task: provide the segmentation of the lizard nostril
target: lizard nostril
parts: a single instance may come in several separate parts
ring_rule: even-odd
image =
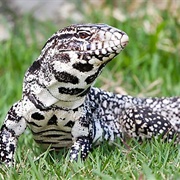
[[[125,34],[124,34],[121,39],[121,45],[123,48],[127,45],[129,41],[129,37]]]

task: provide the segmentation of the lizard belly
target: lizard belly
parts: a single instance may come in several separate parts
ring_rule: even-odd
[[[53,109],[53,108],[49,110],[42,110],[44,111],[37,109],[32,103],[30,109],[30,105],[28,109],[28,113],[26,110],[26,116],[25,118],[30,129],[33,135],[34,140],[44,148],[48,148],[50,146],[58,150],[59,148],[68,147],[72,145],[72,138],[71,131],[75,121],[79,119],[79,111],[66,110],[58,108],[57,107]]]

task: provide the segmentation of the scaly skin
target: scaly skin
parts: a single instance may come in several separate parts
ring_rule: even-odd
[[[70,160],[77,160],[79,153],[82,159],[85,159],[92,147],[93,142],[97,144],[104,140],[113,141],[118,137],[123,137],[126,135],[140,139],[162,136],[170,142],[176,136],[176,142],[179,143],[180,123],[180,97],[164,98],[138,98],[106,92],[92,87],[92,85],[101,72],[105,65],[124,49],[128,42],[128,36],[122,31],[104,24],[79,24],[67,27],[55,33],[45,44],[39,57],[30,67],[27,71],[24,78],[22,99],[15,103],[8,112],[0,132],[0,161],[4,163],[8,166],[14,163],[14,154],[18,138],[25,130],[28,125],[32,133],[35,141],[46,148],[50,146],[57,150],[63,147],[70,147]]]

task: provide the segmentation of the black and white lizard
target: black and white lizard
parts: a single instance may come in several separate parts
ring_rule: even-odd
[[[0,162],[10,166],[14,161],[14,155],[18,138],[25,130],[28,125],[32,133],[35,141],[39,144],[46,148],[50,146],[57,150],[63,147],[70,147],[70,160],[77,160],[79,154],[82,159],[86,158],[92,147],[93,143],[97,144],[103,140],[114,141],[116,137],[124,138],[124,135],[141,139],[162,136],[170,141],[174,138],[176,138],[175,142],[179,143],[180,125],[180,97],[162,98],[138,98],[125,95],[114,94],[92,87],[92,85],[101,72],[105,65],[124,49],[128,42],[128,37],[125,32],[104,24],[79,24],[70,26],[58,31],[50,37],[44,46],[40,55],[27,71],[24,78],[22,99],[15,103],[8,112],[4,123],[0,132]]]

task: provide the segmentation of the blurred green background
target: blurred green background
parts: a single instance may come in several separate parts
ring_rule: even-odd
[[[93,0],[89,1],[87,0],[57,1],[37,0],[39,1],[16,0],[1,0],[0,3],[0,119],[1,125],[8,110],[13,103],[21,98],[22,92],[22,83],[25,71],[39,55],[41,49],[46,41],[55,31],[73,23],[105,23],[120,29],[124,31],[128,34],[130,41],[128,45],[122,53],[106,66],[102,74],[98,79],[95,85],[105,90],[112,91],[123,94],[128,94],[134,96],[180,96],[180,1],[176,0],[152,0],[148,1],[144,0],[101,0],[97,1]],[[143,177],[151,177],[163,179],[179,176],[178,164],[176,164],[175,159],[179,163],[179,155],[175,151],[171,160],[167,158],[166,170],[162,170],[161,173],[157,172],[151,167],[151,163],[144,165],[145,162],[134,164],[129,159],[130,166],[130,170],[126,172],[127,163],[122,169],[117,177],[121,176],[125,172],[129,173],[126,178],[135,179]],[[38,150],[31,139],[31,135],[27,132],[28,136],[24,135],[19,144],[18,155],[18,161],[25,166],[23,159],[21,160],[22,152],[26,156],[27,149],[31,149],[31,145]],[[28,177],[43,177],[44,173],[40,174],[35,165],[28,162],[26,174],[31,166],[34,168]],[[86,170],[83,178],[95,177],[93,173]],[[13,170],[7,178],[21,178]],[[63,170],[68,171],[70,175],[65,178],[72,178],[73,170],[68,168]],[[107,174],[112,174],[108,178],[116,178],[116,173],[108,171]],[[105,167],[109,161],[113,163],[111,159],[101,166]],[[76,172],[73,178],[80,177]],[[101,172],[98,176],[99,179],[103,178]],[[19,150],[25,148],[24,153]],[[150,146],[145,146],[146,151]],[[173,177],[174,171],[177,171]],[[64,179],[65,175],[60,178]],[[94,163],[98,166],[98,162]],[[172,162],[175,163],[174,168]]]

